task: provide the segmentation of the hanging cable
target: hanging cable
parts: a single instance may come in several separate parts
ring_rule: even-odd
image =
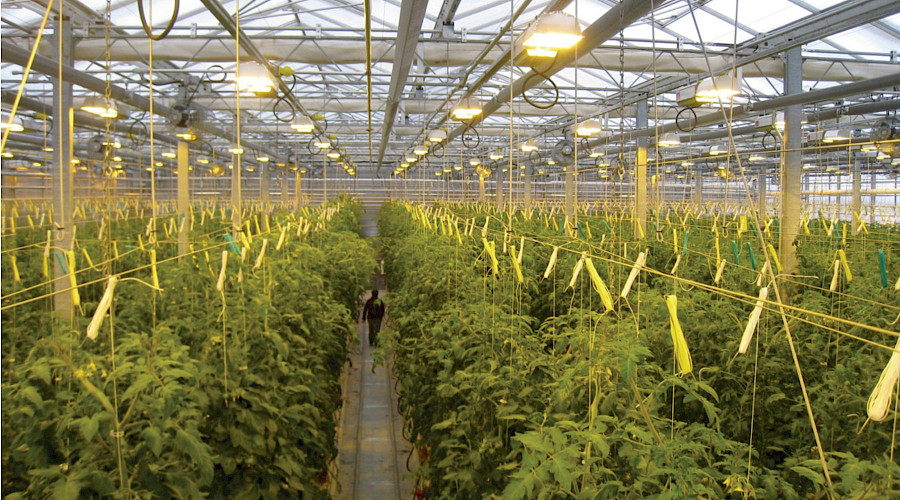
[[[163,31],[160,35],[154,35],[152,31],[152,26],[148,22],[144,11],[143,0],[137,0],[139,15],[142,26],[145,32],[150,39],[156,41],[162,40],[167,36],[174,26],[179,12],[180,4],[180,0],[175,0],[171,17]],[[151,0],[150,9],[150,16],[152,19],[152,0]]]
[[[523,88],[528,88],[528,83],[535,78],[541,78],[550,84],[553,90],[553,100],[548,104],[539,104],[528,97],[527,92],[523,92],[522,95],[526,102],[537,109],[546,110],[551,108],[557,104],[559,99],[559,88],[550,76],[542,72],[536,68],[532,68],[533,73],[527,76],[523,84]]]

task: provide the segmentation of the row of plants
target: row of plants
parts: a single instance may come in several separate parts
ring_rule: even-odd
[[[419,451],[420,464],[415,470],[419,496],[430,498],[881,498],[900,494],[900,468],[893,459],[893,416],[882,422],[866,421],[866,402],[896,342],[897,291],[881,285],[877,247],[885,254],[886,271],[895,278],[900,270],[900,237],[895,228],[872,226],[868,237],[838,239],[822,234],[814,224],[797,241],[802,271],[816,278],[779,278],[790,305],[784,320],[775,306],[766,305],[747,354],[737,355],[742,333],[755,303],[763,260],[750,264],[747,244],[762,256],[762,244],[777,246],[777,227],[770,226],[761,244],[737,217],[703,213],[654,214],[655,232],[637,241],[629,217],[613,213],[581,214],[576,225],[546,212],[510,213],[476,205],[416,206],[395,202],[382,206],[379,221],[393,329],[387,336],[407,437]],[[835,250],[844,250],[854,269],[852,282],[842,277],[837,291],[828,290]],[[683,345],[676,350],[668,297],[678,300],[674,311],[689,348],[691,367],[685,367]],[[647,261],[626,298],[619,297],[639,252],[646,252]],[[802,371],[823,452],[819,455],[796,366]],[[733,238],[743,246],[742,264],[729,252],[715,253],[716,237],[723,251]],[[586,254],[611,300],[605,303],[581,256]],[[718,261],[729,259],[721,280],[715,281]],[[787,327],[798,355],[793,362]]]
[[[14,307],[4,302],[2,349],[3,491],[6,498],[327,498],[334,467],[336,417],[342,405],[340,378],[354,329],[355,307],[348,299],[362,293],[376,267],[371,248],[359,235],[359,203],[343,198],[312,211],[277,212],[270,217],[268,232],[251,222],[237,238],[231,237],[229,217],[194,217],[190,253],[178,259],[175,240],[163,236],[152,246],[145,237],[146,220],[105,224],[103,237],[79,242],[97,262],[95,271],[79,258],[81,308],[72,318],[51,318],[52,300],[49,284],[41,285],[42,248],[21,250],[18,260],[21,283],[14,282],[5,257],[3,272],[3,296],[19,290]],[[85,330],[106,289],[109,274],[118,276],[113,303],[96,340],[86,339]],[[21,229],[17,234],[27,248],[27,238],[41,239]],[[118,242],[119,258],[110,260],[112,241]],[[97,234],[98,226],[80,228],[81,234]],[[151,249],[157,253],[157,268],[149,267]]]

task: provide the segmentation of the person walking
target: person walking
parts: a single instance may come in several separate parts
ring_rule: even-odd
[[[365,304],[362,315],[362,319],[368,320],[368,329],[369,333],[368,338],[369,345],[373,346],[377,344],[377,335],[380,329],[385,312],[385,307],[383,302],[378,296],[378,290],[375,289]]]

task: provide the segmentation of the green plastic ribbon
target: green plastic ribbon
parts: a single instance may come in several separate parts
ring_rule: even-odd
[[[739,265],[740,263],[740,251],[739,247],[736,242],[737,241],[731,240],[731,245],[735,264]]]
[[[233,236],[229,233],[225,233],[224,236],[229,245],[228,245],[230,250],[236,254],[241,256],[241,253],[234,241]]]

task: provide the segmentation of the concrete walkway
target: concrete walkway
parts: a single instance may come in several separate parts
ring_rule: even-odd
[[[364,321],[357,325],[360,348],[350,354],[352,365],[349,369],[342,419],[341,439],[338,458],[339,470],[338,480],[342,490],[334,497],[339,500],[381,500],[408,499],[412,497],[414,488],[411,478],[404,478],[406,471],[406,459],[412,446],[402,438],[402,418],[396,412],[396,398],[393,393],[393,379],[385,367],[379,366],[373,371],[372,348],[367,344],[368,328]]]

